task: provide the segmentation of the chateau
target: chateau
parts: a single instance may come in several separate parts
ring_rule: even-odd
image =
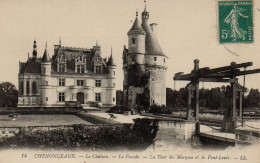
[[[42,58],[38,57],[36,41],[34,41],[32,57],[28,57],[27,62],[19,62],[19,72],[18,76],[19,88],[18,107],[63,107],[70,103],[80,102],[83,107],[87,107],[94,103],[97,103],[103,107],[113,107],[116,103],[116,92],[115,88],[116,66],[114,62],[111,48],[111,56],[107,59],[101,57],[101,47],[97,44],[90,49],[82,48],[74,48],[61,46],[61,40],[59,45],[54,45],[54,55],[50,58],[47,49],[47,44]]]
[[[132,27],[127,34],[128,36],[128,50],[125,45],[123,52],[123,61],[124,81],[123,86],[124,100],[124,104],[129,106],[144,105],[144,102],[148,106],[155,104],[160,105],[166,105],[166,94],[165,77],[167,69],[166,64],[167,56],[163,52],[158,42],[157,37],[157,23],[148,24],[149,16],[149,12],[147,11],[145,5],[145,9],[142,13],[142,22],[141,24],[138,18],[138,11],[136,14],[136,18],[134,22]]]

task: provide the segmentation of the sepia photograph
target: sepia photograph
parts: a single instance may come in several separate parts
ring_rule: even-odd
[[[51,0],[0,0],[0,163],[30,163],[53,163],[73,162],[77,163],[116,162],[136,162],[216,163],[222,162],[235,163],[260,163],[260,0],[163,0]]]

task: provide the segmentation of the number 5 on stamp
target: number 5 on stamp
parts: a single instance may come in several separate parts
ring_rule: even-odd
[[[254,39],[253,34],[253,4],[252,0],[240,0],[234,1],[224,0],[220,0],[222,1],[218,1],[218,15],[219,37],[219,42],[222,43],[253,43]]]

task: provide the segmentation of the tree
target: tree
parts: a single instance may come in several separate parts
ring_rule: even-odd
[[[252,88],[247,96],[244,102],[245,102],[244,104],[245,108],[260,108],[260,93],[258,89],[254,89]]]
[[[15,107],[17,106],[18,98],[18,92],[16,88],[12,83],[8,82],[4,82],[0,83],[0,107]]]

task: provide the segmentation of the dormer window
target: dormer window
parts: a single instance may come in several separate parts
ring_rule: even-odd
[[[135,44],[135,38],[132,38],[132,44]]]
[[[76,66],[77,70],[77,73],[84,73],[85,71],[85,65],[78,65]]]
[[[95,73],[97,74],[101,74],[101,73],[102,68],[100,64],[99,66],[95,66]]]
[[[58,72],[65,72],[65,64],[64,63],[60,63],[59,65],[58,63]]]

